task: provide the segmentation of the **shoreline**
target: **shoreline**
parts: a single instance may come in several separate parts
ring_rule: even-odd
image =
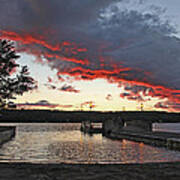
[[[127,179],[140,180],[148,179],[152,180],[167,179],[180,179],[180,162],[170,162],[166,163],[160,162],[162,163],[156,163],[134,164],[75,164],[77,165],[71,164],[67,164],[63,163],[59,164],[44,164],[22,163],[0,163],[0,179],[6,180],[26,180],[24,179],[33,180],[60,180],[58,179],[71,180],[71,179],[76,180],[84,179],[91,180],[108,180],[119,179],[123,180]]]
[[[26,123],[48,123],[46,122],[55,123],[81,123],[82,121],[89,120],[92,122],[98,122],[100,123],[105,121],[103,120],[112,119],[116,119],[120,117],[125,121],[138,120],[138,121],[159,122],[170,122],[175,123],[180,122],[180,113],[170,113],[166,112],[150,111],[131,111],[121,112],[123,111],[116,112],[84,111],[60,111],[40,110],[1,110],[2,116],[0,120],[1,123],[21,123],[19,122]]]

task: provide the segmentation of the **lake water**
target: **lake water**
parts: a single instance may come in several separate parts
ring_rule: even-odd
[[[22,162],[45,163],[102,163],[134,163],[157,162],[180,161],[180,152],[172,151],[162,148],[153,147],[142,143],[138,143],[130,141],[124,140],[112,140],[104,137],[100,134],[96,134],[92,136],[86,135],[80,132],[80,124],[52,124],[49,123],[45,124],[13,124],[17,126],[16,133],[16,137],[12,140],[3,145],[0,149],[0,162]]]

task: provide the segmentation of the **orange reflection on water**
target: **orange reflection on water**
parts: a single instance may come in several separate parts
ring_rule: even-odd
[[[140,142],[142,143],[139,143],[139,162],[142,163],[144,162],[144,154],[143,153],[144,143]]]
[[[17,124],[17,130],[16,137],[11,141],[3,145],[0,149],[0,155],[1,161],[4,160],[11,162],[11,161],[36,162],[42,162],[53,163],[60,162],[83,163],[138,163],[167,161],[180,161],[180,153],[167,150],[167,149],[150,146],[140,143],[130,141],[126,140],[114,140],[103,137],[101,134],[95,134],[92,136],[87,135],[80,132],[80,123],[78,126],[74,124]]]

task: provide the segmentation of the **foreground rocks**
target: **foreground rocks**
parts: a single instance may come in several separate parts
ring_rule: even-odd
[[[11,164],[5,163],[0,163],[0,179],[5,180],[63,180],[120,180],[147,180],[145,179],[154,180],[180,180],[180,162],[175,162],[173,163],[158,163],[138,164],[104,165],[82,165],[60,164],[35,164],[15,163]]]

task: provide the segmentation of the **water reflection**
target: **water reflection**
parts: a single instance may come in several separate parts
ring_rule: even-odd
[[[80,124],[17,124],[17,133],[15,139],[3,145],[0,151],[0,161],[14,161],[33,162],[54,163],[58,162],[77,163],[136,163],[168,161],[180,161],[180,152],[170,151],[163,148],[151,147],[142,143],[138,143],[125,140],[120,141],[108,139],[104,137],[100,134],[96,134],[92,136],[85,134],[85,135],[79,131]]]

